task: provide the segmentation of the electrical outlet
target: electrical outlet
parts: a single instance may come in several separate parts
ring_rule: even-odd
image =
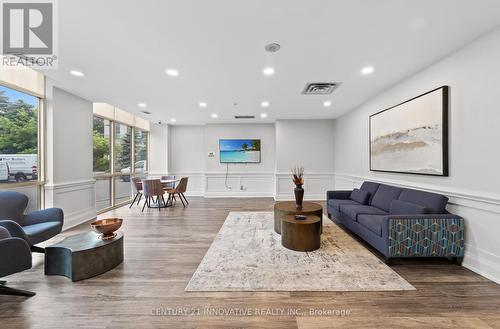
[[[241,184],[240,189],[241,191],[245,190],[244,186],[242,185]]]

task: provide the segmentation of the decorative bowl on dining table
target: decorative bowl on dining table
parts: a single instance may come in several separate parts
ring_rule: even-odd
[[[116,235],[115,231],[116,231],[122,226],[123,219],[119,218],[108,218],[104,219],[94,220],[90,225],[95,232],[101,234],[100,237],[103,240],[108,240],[113,239]]]

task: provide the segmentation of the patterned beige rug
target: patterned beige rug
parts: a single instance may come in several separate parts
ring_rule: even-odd
[[[184,291],[378,291],[415,290],[415,288],[375,256],[362,245],[325,217],[321,245],[321,249],[311,252],[299,252],[288,250],[281,245],[280,235],[273,231],[273,212],[231,212],[219,232]]]

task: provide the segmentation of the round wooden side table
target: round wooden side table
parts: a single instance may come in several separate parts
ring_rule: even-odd
[[[319,249],[321,242],[321,221],[320,217],[314,216],[307,216],[307,218],[303,220],[299,220],[295,219],[295,215],[287,215],[282,218],[282,231],[281,242],[284,247],[292,250],[305,252]]]
[[[319,217],[322,225],[322,218],[323,210],[321,205],[316,203],[304,201],[302,209],[297,209],[294,201],[284,201],[282,202],[276,202],[274,206],[274,229],[276,233],[281,234],[281,217],[288,215],[313,215]]]

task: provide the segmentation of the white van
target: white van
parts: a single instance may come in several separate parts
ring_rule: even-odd
[[[0,183],[4,183],[9,181],[10,176],[9,171],[9,167],[7,163],[2,161],[0,161]]]
[[[37,154],[0,154],[0,162],[7,163],[9,170],[10,177],[18,182],[21,182],[29,180],[36,180],[38,177],[38,158]]]

